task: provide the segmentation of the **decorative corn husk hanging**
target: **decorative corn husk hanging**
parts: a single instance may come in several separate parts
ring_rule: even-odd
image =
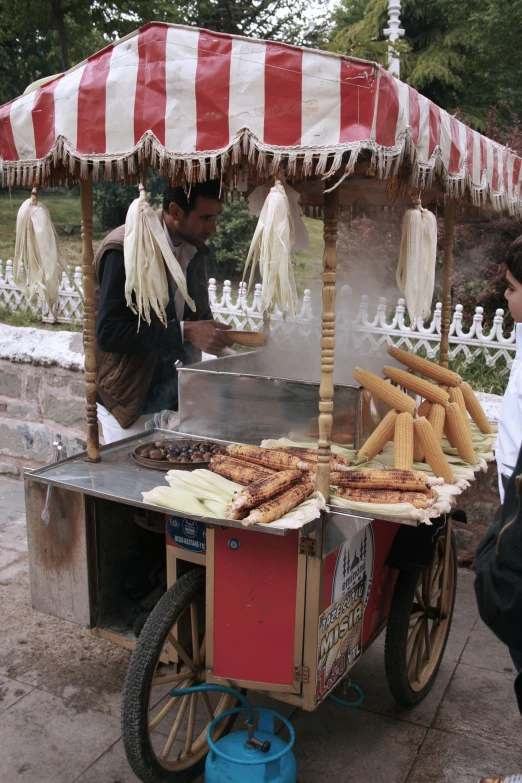
[[[399,263],[397,271],[397,283],[399,288],[404,294],[409,315],[413,324],[418,318],[426,319],[430,315],[434,288],[437,241],[437,225],[435,215],[428,210],[421,207],[419,200],[414,208],[406,211],[403,220],[402,237]]]
[[[270,312],[278,305],[284,315],[289,312],[295,317],[297,305],[297,296],[291,260],[291,252],[294,230],[289,201],[282,183],[277,180],[265,200],[251,244],[245,266],[243,280],[251,263],[249,287],[253,285],[255,270],[258,264],[262,280],[261,302],[262,310]]]
[[[126,216],[124,247],[126,281],[125,290],[126,300],[129,307],[150,325],[152,308],[164,325],[167,325],[166,309],[169,299],[169,289],[165,265],[166,264],[186,302],[193,311],[197,308],[188,293],[184,274],[169,245],[159,218],[147,201],[144,185],[139,184],[140,196],[131,203]]]
[[[69,270],[63,249],[53,224],[47,207],[36,199],[36,189],[33,189],[31,197],[22,203],[17,215],[15,253],[13,263],[13,275],[15,284],[18,285],[29,300],[36,295],[51,308],[57,302],[59,285],[63,271],[69,276]]]

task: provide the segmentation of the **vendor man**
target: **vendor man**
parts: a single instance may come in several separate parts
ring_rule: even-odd
[[[125,297],[124,226],[111,231],[98,248],[94,261],[95,272],[98,280],[96,329],[98,414],[106,444],[143,431],[145,421],[150,420],[157,411],[178,409],[178,390],[176,362],[189,363],[200,360],[202,351],[218,355],[231,343],[225,332],[230,327],[213,320],[209,304],[206,259],[209,253],[206,242],[216,231],[216,220],[222,209],[219,181],[213,180],[192,186],[188,194],[183,188],[168,188],[164,194],[163,209],[158,213],[170,246],[186,276],[188,292],[196,304],[196,312],[191,312],[167,269],[170,296],[166,311],[168,323],[167,328],[156,318],[149,325],[139,318],[127,305]]]

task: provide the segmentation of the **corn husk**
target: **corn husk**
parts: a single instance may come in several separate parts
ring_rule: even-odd
[[[272,312],[277,305],[284,315],[289,311],[295,318],[297,307],[297,294],[291,260],[291,251],[294,229],[288,198],[281,182],[277,181],[268,194],[260,215],[247,257],[243,280],[246,276],[249,266],[251,266],[249,288],[253,285],[256,267],[259,265],[262,280],[261,305],[263,311]]]
[[[197,308],[188,293],[185,276],[169,245],[159,218],[147,201],[144,187],[140,185],[140,196],[133,201],[128,210],[125,223],[124,251],[126,280],[125,291],[127,305],[150,325],[152,309],[164,325],[167,325],[166,310],[169,300],[169,290],[165,264],[172,275],[182,295],[193,312]]]
[[[36,199],[36,191],[32,192],[31,198],[23,202],[17,214],[15,252],[13,262],[13,272],[14,282],[29,300],[36,296],[50,308],[57,302],[59,285],[63,271],[69,276],[69,270],[64,251],[53,224],[47,207]]]
[[[397,283],[399,288],[404,294],[408,311],[411,320],[414,324],[418,318],[426,319],[431,314],[431,306],[434,290],[437,242],[437,225],[435,215],[428,210],[422,208],[419,203],[417,208],[407,210],[404,215],[399,262],[397,273]]]

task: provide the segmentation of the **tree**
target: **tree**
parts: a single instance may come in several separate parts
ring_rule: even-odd
[[[519,45],[519,34],[522,24],[522,0],[461,0],[457,3],[452,0],[403,0],[401,18],[406,35],[398,47],[401,51],[401,79],[451,113],[460,108],[464,121],[482,130],[486,128],[487,115],[491,106],[500,100],[505,100],[518,115],[522,110],[522,98],[519,87],[522,76],[522,52]],[[348,54],[387,63],[387,44],[383,32],[387,24],[387,0],[341,0],[341,5],[336,17],[337,21],[332,31],[329,48]],[[363,16],[360,15],[361,5],[365,5]]]
[[[177,4],[167,0],[100,0],[95,3],[84,0],[0,0],[0,104],[16,97],[33,81],[66,70],[116,39],[122,37],[151,20],[192,25],[226,33],[277,39],[298,43],[306,40],[309,21],[305,12],[308,7],[306,0],[180,0]],[[319,10],[319,18],[324,19],[324,13]]]

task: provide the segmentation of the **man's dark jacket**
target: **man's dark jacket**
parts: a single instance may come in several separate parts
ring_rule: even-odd
[[[498,511],[491,526],[477,549],[475,565],[476,578],[475,589],[480,616],[493,632],[514,651],[522,655],[522,448],[515,469],[507,485],[504,502]],[[515,686],[519,707],[522,714],[522,672],[517,677]]]
[[[138,328],[139,318],[127,305],[125,297],[125,271],[123,249],[124,225],[109,233],[99,248],[94,263],[98,285],[95,295],[97,309],[96,326],[97,358],[97,387],[98,399],[115,417],[123,428],[128,427],[142,414],[155,412],[165,409],[176,410],[178,406],[177,360],[188,363],[198,360],[201,356],[192,345],[182,342],[181,328],[176,316],[172,290],[166,312],[168,323],[166,328],[155,316],[150,326],[142,321]],[[186,275],[188,292],[197,305],[195,313],[185,304],[184,321],[192,321],[213,319],[209,304],[206,268],[207,247],[199,249],[188,265]]]

